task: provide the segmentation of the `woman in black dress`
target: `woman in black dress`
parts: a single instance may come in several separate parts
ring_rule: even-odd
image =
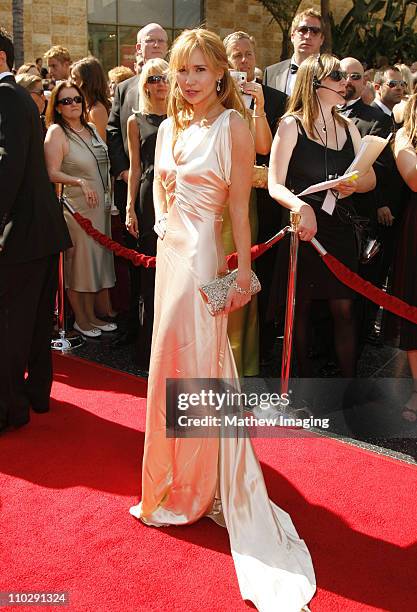
[[[336,105],[342,103],[346,85],[345,74],[340,69],[339,60],[330,54],[307,58],[299,68],[294,91],[289,101],[288,109],[281,122],[273,143],[269,174],[269,189],[271,196],[289,211],[295,211],[301,214],[299,230],[300,244],[294,331],[299,375],[303,377],[311,376],[308,348],[309,314],[313,300],[327,300],[333,317],[335,349],[342,375],[348,377],[355,376],[357,358],[355,321],[353,303],[354,293],[334,277],[308,242],[317,232],[317,239],[333,255],[355,272],[358,256],[353,227],[350,218],[353,211],[350,195],[355,192],[367,192],[375,186],[375,176],[372,169],[365,175],[352,182],[339,182],[335,189],[336,196],[341,195],[346,197],[337,201],[331,215],[322,208],[327,192],[320,192],[300,199],[296,195],[311,185],[344,174],[360,145],[361,137],[354,124],[337,113]],[[286,272],[281,270],[281,276],[285,278]]]
[[[397,132],[395,143],[395,154],[397,166],[400,173],[410,190],[408,201],[401,223],[392,284],[392,293],[411,305],[417,306],[417,283],[415,267],[417,256],[417,116],[417,94],[413,94],[410,98],[405,109],[404,118],[404,127]],[[413,380],[413,393],[403,408],[402,415],[403,419],[413,423],[417,422],[417,325],[399,317],[390,317],[390,323],[395,322],[395,326],[389,326],[390,336],[394,330],[399,337],[399,347],[407,352],[408,360]]]
[[[156,256],[157,236],[153,229],[155,221],[153,197],[154,161],[157,133],[160,125],[166,117],[168,86],[167,74],[168,66],[167,62],[161,59],[151,59],[144,65],[139,82],[139,109],[128,119],[127,130],[130,165],[128,181],[128,192],[126,214],[126,228],[138,241],[138,250],[146,255]],[[140,369],[148,371],[151,346],[154,309],[154,297],[155,269],[140,267],[139,312],[138,364]]]

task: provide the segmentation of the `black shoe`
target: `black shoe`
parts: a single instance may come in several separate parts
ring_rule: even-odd
[[[137,333],[133,332],[126,332],[122,334],[111,343],[111,347],[117,348],[126,346],[134,344],[136,341],[138,336]]]
[[[33,406],[32,404],[32,408],[33,412],[40,414],[49,412],[50,410],[49,406]]]
[[[17,430],[23,427],[29,423],[29,420],[26,421],[21,423],[0,426],[0,435],[3,434]]]

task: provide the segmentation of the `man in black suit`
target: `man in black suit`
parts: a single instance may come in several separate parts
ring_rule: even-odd
[[[239,31],[229,35],[223,40],[230,63],[235,70],[246,73],[247,84],[243,85],[243,91],[251,92],[243,95],[245,102],[253,111],[255,130],[269,130],[273,138],[275,134],[279,120],[284,113],[287,99],[286,94],[271,87],[256,82],[255,75],[256,58],[255,39],[247,33]],[[271,354],[275,338],[273,321],[268,321],[267,315],[275,258],[275,249],[270,249],[257,261],[256,270],[262,286],[262,290],[258,297],[259,326],[260,334],[260,354],[261,362],[267,362]],[[276,233],[281,228],[281,207],[270,197],[267,189],[257,189],[258,235],[257,242],[264,242]],[[256,161],[257,165],[269,165],[269,152],[265,154],[257,154]]]
[[[294,53],[291,59],[285,60],[269,66],[264,70],[264,84],[287,94],[291,96],[295,82],[298,69],[302,62],[308,57],[312,55],[318,55],[324,40],[324,23],[320,13],[315,10],[310,8],[295,15],[291,27],[291,39],[294,49]]]
[[[29,420],[29,405],[36,412],[48,412],[52,375],[52,368],[50,347],[57,281],[58,253],[72,245],[62,213],[48,178],[44,158],[42,133],[38,110],[28,92],[16,84],[11,71],[14,61],[14,50],[10,36],[0,28],[0,193],[0,238],[7,236],[0,254],[0,431],[25,425]],[[25,369],[29,375],[25,381]]]
[[[127,186],[130,162],[129,158],[127,136],[127,121],[134,109],[138,109],[139,102],[138,95],[139,74],[122,82],[116,89],[107,127],[107,141],[112,174],[115,178],[114,195],[115,204],[119,210],[122,223],[125,224],[127,197]],[[138,31],[136,48],[137,56],[141,57],[144,63],[150,59],[159,58],[165,58],[168,50],[168,40],[167,33],[159,24],[151,23]],[[139,273],[136,267],[130,264],[130,309],[127,333],[113,343],[117,346],[133,343],[138,333],[139,321],[138,301],[139,297]],[[137,248],[137,241],[125,230],[125,245],[130,248]]]

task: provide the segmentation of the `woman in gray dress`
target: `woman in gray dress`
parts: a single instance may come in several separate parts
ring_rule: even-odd
[[[87,123],[85,98],[78,86],[70,82],[62,82],[52,92],[47,113],[48,130],[45,141],[45,153],[49,175],[52,182],[64,185],[64,193],[73,208],[83,216],[89,219],[97,230],[110,236],[110,211],[111,203],[110,194],[109,163],[106,144],[102,140],[92,124]],[[113,254],[97,243],[79,226],[68,211],[64,212],[74,246],[65,253],[65,282],[70,302],[75,315],[74,329],[89,337],[99,337],[103,331],[114,331],[118,326],[114,323],[107,323],[97,318],[94,311],[94,301],[96,293],[102,289],[114,286],[115,280]]]

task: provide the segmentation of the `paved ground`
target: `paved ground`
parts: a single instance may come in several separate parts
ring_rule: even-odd
[[[392,347],[383,345],[378,346],[367,344],[363,350],[358,369],[358,380],[347,387],[345,381],[336,380],[337,372],[327,365],[327,360],[318,354],[314,356],[316,374],[319,379],[320,393],[316,393],[316,386],[309,400],[298,403],[306,413],[329,418],[330,426],[324,435],[341,438],[348,443],[352,443],[401,460],[413,463],[417,463],[417,422],[410,427],[401,418],[401,408],[408,399],[411,388],[411,380],[405,353]],[[99,340],[87,340],[83,346],[73,351],[73,354],[138,376],[147,376],[146,372],[140,371],[135,364],[135,345],[115,347],[114,343],[118,336],[118,332],[113,334],[103,334]],[[269,365],[262,368],[261,376],[268,379],[267,385],[270,390],[279,390],[279,381],[270,380],[279,377],[281,345],[278,339],[275,349],[275,358]],[[119,327],[122,333],[124,325],[122,320]]]

